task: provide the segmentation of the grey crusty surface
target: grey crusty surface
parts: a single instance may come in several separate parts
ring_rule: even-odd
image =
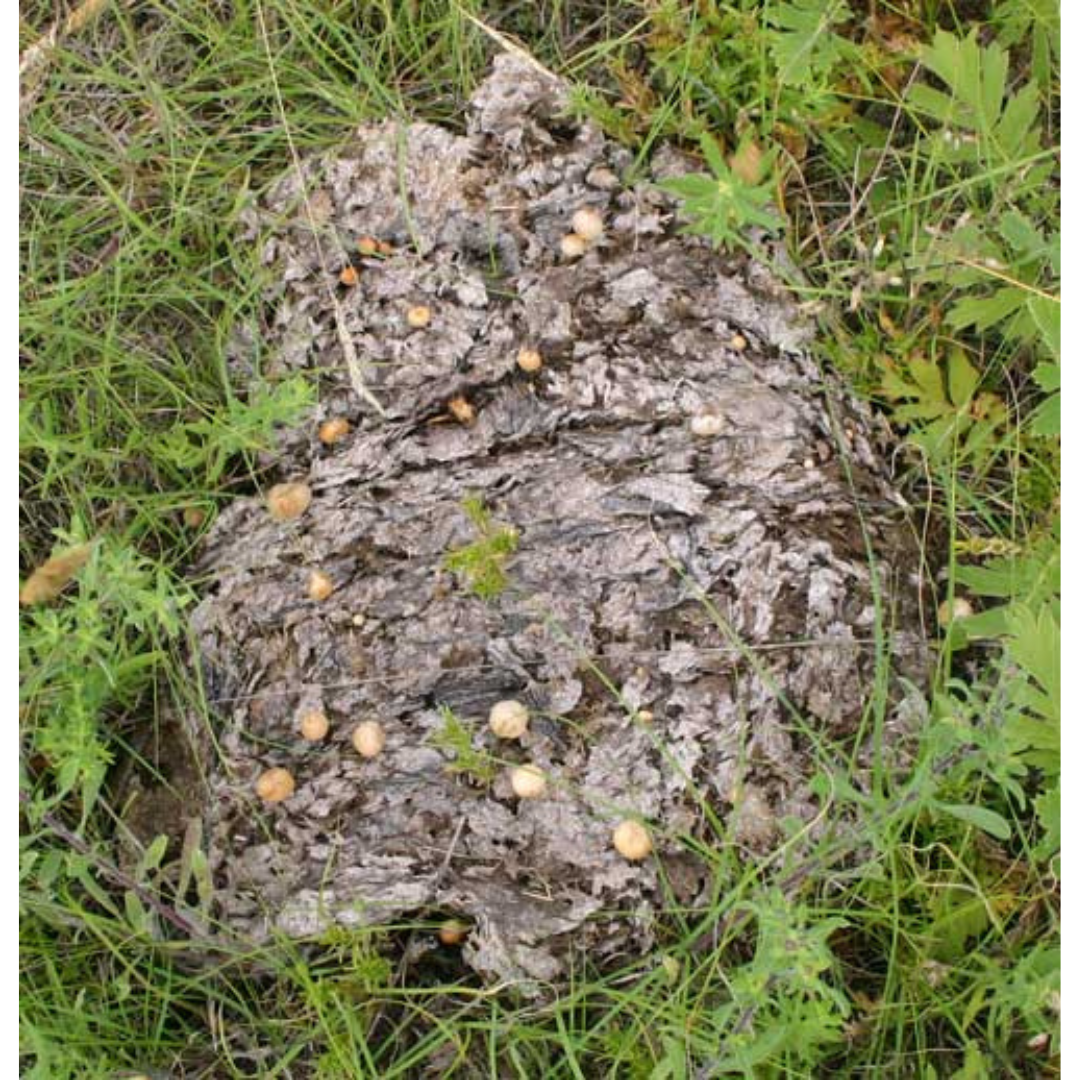
[[[276,930],[298,936],[432,912],[455,912],[474,923],[463,956],[485,977],[557,981],[575,950],[602,959],[649,949],[655,911],[709,896],[709,871],[680,838],[735,844],[750,859],[771,851],[796,825],[824,828],[808,784],[814,766],[789,705],[821,736],[843,743],[856,730],[874,675],[874,598],[858,505],[866,519],[897,668],[919,680],[929,657],[918,623],[915,544],[863,410],[845,401],[826,409],[822,376],[803,350],[811,331],[762,267],[680,234],[673,201],[647,180],[625,187],[630,155],[564,115],[562,86],[509,56],[475,94],[464,136],[422,124],[372,126],[339,153],[303,163],[303,181],[289,175],[248,216],[271,269],[263,375],[318,370],[322,402],[311,424],[281,436],[280,477],[309,483],[315,499],[299,521],[275,523],[259,498],[241,499],[221,515],[201,558],[214,583],[193,618],[218,741],[204,813],[219,918],[256,938]],[[520,537],[505,593],[485,603],[443,568],[447,551],[476,539],[461,502],[473,492]],[[490,785],[447,769],[451,756],[432,741],[442,725],[446,705],[499,762],[534,761],[551,777],[545,799],[515,800],[504,766]],[[485,726],[490,705],[507,697],[528,702],[534,719],[522,743],[499,743]],[[573,211],[588,204],[604,213],[605,236],[574,262],[558,253]],[[366,233],[394,241],[396,255],[362,261],[360,285],[347,291],[335,286],[344,253]],[[651,823],[655,856],[630,864],[611,847],[612,825],[629,815]],[[253,782],[269,766],[287,766],[298,780],[294,798],[262,806]],[[374,717],[387,729],[386,751],[365,761],[349,745],[354,723]],[[307,744],[296,733],[297,713],[317,704],[332,721],[326,742]],[[366,387],[382,405],[381,417],[355,393],[341,348],[343,333],[354,343]],[[354,431],[331,448],[316,439],[319,419],[347,416]],[[322,603],[305,594],[311,569],[328,572],[336,588]],[[531,377],[514,364],[521,345],[540,349],[545,366]],[[446,403],[459,394],[476,410],[472,424],[454,421]],[[404,311],[421,302],[434,313],[429,327],[409,329]],[[232,361],[239,376],[251,377],[254,353],[239,342]],[[674,153],[659,154],[653,176],[686,168]],[[718,435],[694,436],[689,420],[714,415]]]

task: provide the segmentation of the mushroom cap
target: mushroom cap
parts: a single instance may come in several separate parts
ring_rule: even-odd
[[[382,751],[386,742],[385,729],[376,721],[370,720],[359,723],[353,733],[351,742],[356,750],[362,757],[371,758],[377,757]]]
[[[560,241],[560,251],[564,257],[570,259],[577,258],[583,255],[587,249],[587,241],[577,233],[572,232],[562,237]]]
[[[439,939],[443,944],[450,945],[460,944],[465,938],[469,931],[469,926],[461,921],[455,920],[449,920],[439,927],[438,934]]]
[[[324,572],[319,570],[315,570],[310,573],[308,584],[308,594],[312,600],[319,601],[327,599],[332,593],[334,589],[332,578]]]
[[[712,413],[702,413],[692,417],[690,421],[690,430],[693,435],[700,437],[714,437],[721,434],[724,430],[726,425],[723,417]]]
[[[535,348],[524,347],[519,350],[517,357],[517,366],[523,371],[527,373],[534,373],[540,370],[543,364],[542,356]]]
[[[545,775],[536,765],[526,764],[512,770],[510,780],[513,791],[520,799],[540,798],[545,793],[547,781]]]
[[[515,700],[504,700],[496,703],[492,708],[489,715],[489,726],[496,736],[506,739],[518,739],[528,730],[529,712],[525,705]]]
[[[312,494],[310,487],[302,482],[288,482],[272,486],[266,496],[267,508],[272,518],[278,521],[289,521],[300,517],[311,506]]]
[[[280,767],[275,767],[267,770],[258,777],[255,787],[257,795],[267,802],[280,802],[286,800],[294,794],[296,787],[295,779],[287,769]]]
[[[625,858],[632,861],[639,861],[644,859],[652,852],[652,841],[646,828],[637,821],[632,819],[628,819],[619,823],[613,832],[613,843],[617,851]]]
[[[572,227],[575,233],[587,242],[596,241],[603,233],[604,229],[603,218],[600,212],[593,207],[582,207],[573,214],[572,221]]]
[[[954,596],[950,604],[949,600],[943,601],[939,606],[937,614],[939,623],[946,626],[955,620],[969,618],[974,614],[974,610],[969,600],[961,596]]]
[[[475,418],[475,410],[468,400],[464,396],[458,395],[451,399],[448,403],[448,409],[455,419],[461,423],[467,425],[472,423]]]
[[[303,738],[309,741],[319,741],[326,737],[329,730],[329,721],[324,711],[320,709],[310,709],[303,713],[299,722],[299,729]]]
[[[349,434],[351,427],[348,421],[341,417],[333,417],[323,422],[319,427],[318,436],[321,442],[326,445],[332,445],[338,442]]]

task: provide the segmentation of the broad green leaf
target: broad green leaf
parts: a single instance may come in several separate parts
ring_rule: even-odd
[[[1017,287],[1009,285],[998,288],[986,297],[972,296],[964,297],[954,305],[947,316],[946,320],[950,326],[959,329],[971,327],[982,333],[1006,319],[1024,305],[1030,295],[1030,291]]]
[[[1008,840],[1011,836],[1011,828],[1008,822],[998,813],[985,807],[964,804],[942,803],[935,800],[932,805],[939,811],[965,823],[979,829],[1000,840]]]
[[[1060,394],[1055,392],[1038,406],[1032,413],[1029,419],[1030,430],[1037,436],[1048,437],[1059,436],[1061,431],[1060,410]]]
[[[1061,320],[1061,306],[1059,302],[1048,297],[1032,294],[1027,299],[1028,308],[1043,341],[1055,360],[1060,361],[1061,355],[1060,324]],[[1043,389],[1050,389],[1044,385]]]
[[[950,351],[947,364],[948,368],[949,397],[953,405],[960,410],[966,408],[973,398],[981,377],[977,369],[969,362],[964,349],[956,348]]]
[[[159,835],[154,839],[146,850],[140,862],[140,876],[158,868],[168,848],[169,838],[165,835]]]
[[[990,1064],[986,1059],[978,1045],[972,1041],[965,1044],[964,1059],[961,1069],[956,1072],[952,1073],[950,1080],[987,1080],[992,1075]]]
[[[128,889],[124,894],[124,900],[125,914],[129,925],[139,934],[147,935],[151,933],[152,923],[150,915],[135,892]]]
[[[909,361],[908,369],[916,385],[928,401],[942,405],[947,405],[947,397],[945,391],[944,383],[939,365],[933,360],[914,357]]]
[[[1033,379],[1040,388],[1048,392],[1059,390],[1061,371],[1059,364],[1052,364],[1044,362],[1036,366],[1032,374]]]
[[[908,103],[916,110],[925,113],[944,126],[952,122],[957,106],[954,98],[940,91],[923,84],[916,84],[908,94]]]

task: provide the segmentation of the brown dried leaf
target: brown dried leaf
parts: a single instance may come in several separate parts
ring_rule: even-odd
[[[742,180],[749,185],[756,185],[762,181],[764,170],[764,154],[759,144],[755,140],[751,139],[742,143],[736,151],[729,156],[728,163],[733,172]]]
[[[31,574],[21,589],[19,597],[20,606],[24,606],[46,602],[55,598],[89,559],[93,546],[92,540],[64,550],[50,558],[35,570]]]

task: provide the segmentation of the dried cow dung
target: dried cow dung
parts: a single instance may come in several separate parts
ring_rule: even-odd
[[[708,869],[682,839],[735,843],[751,858],[780,844],[790,823],[812,821],[810,734],[844,745],[859,725],[874,677],[875,572],[894,665],[918,680],[928,655],[918,624],[915,544],[900,501],[889,490],[867,414],[848,402],[827,407],[823,376],[802,350],[808,332],[764,268],[679,234],[675,204],[648,180],[624,184],[631,158],[592,128],[567,121],[561,84],[507,56],[473,97],[464,137],[425,124],[365,128],[341,154],[312,160],[280,183],[248,218],[276,280],[266,299],[270,374],[317,370],[323,399],[311,424],[282,436],[280,479],[309,485],[312,503],[294,520],[274,520],[261,499],[241,500],[220,516],[202,561],[215,583],[193,618],[217,730],[204,815],[218,918],[244,933],[304,935],[420,914],[467,919],[464,959],[485,976],[556,980],[574,949],[600,960],[649,948],[652,913],[673,902],[694,906],[709,896]],[[532,722],[520,741],[498,740],[486,725],[491,705],[508,698],[527,704]],[[612,846],[613,827],[626,818],[648,823],[653,853],[632,863]],[[289,770],[296,792],[277,804],[259,801],[255,781],[271,767]],[[516,798],[508,774],[527,760],[547,775],[540,798]],[[378,720],[387,739],[377,756],[360,757],[349,738],[361,720]],[[316,708],[330,720],[326,739],[304,740],[297,719]],[[599,211],[579,218],[584,245],[563,245],[578,209]],[[652,174],[687,168],[673,153],[661,153]],[[320,423],[344,417],[341,438],[319,439]],[[313,570],[333,584],[318,601],[308,593]],[[360,270],[352,288],[337,284],[346,261]],[[241,375],[253,357],[239,342],[232,361]]]

